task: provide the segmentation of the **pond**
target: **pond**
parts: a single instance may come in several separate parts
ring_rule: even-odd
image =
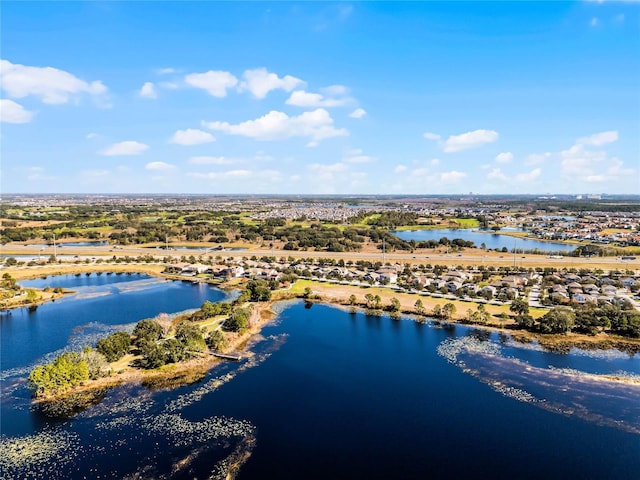
[[[555,242],[518,238],[485,230],[471,229],[435,229],[433,230],[416,230],[396,231],[392,233],[401,239],[406,241],[415,240],[415,242],[433,240],[438,241],[445,236],[448,240],[458,239],[462,239],[466,241],[472,241],[479,248],[484,243],[487,249],[498,249],[507,248],[511,253],[514,249],[531,251],[536,249],[542,252],[570,252],[574,250],[576,246]],[[511,229],[511,231],[523,232],[525,230],[519,229]]]
[[[61,286],[78,290],[77,297],[41,306],[32,315],[22,309],[2,318],[2,431],[0,469],[7,478],[223,478],[231,464],[241,463],[238,479],[414,478],[632,478],[640,468],[640,385],[607,380],[607,374],[638,379],[640,359],[617,351],[574,351],[566,355],[546,352],[535,344],[519,344],[505,335],[459,326],[448,326],[353,313],[321,304],[311,305],[298,301],[277,305],[281,313],[250,348],[252,353],[239,363],[220,363],[201,382],[169,391],[151,391],[139,385],[122,386],[109,392],[103,402],[66,421],[52,421],[31,410],[23,379],[29,367],[61,349],[79,346],[101,334],[159,313],[197,307],[205,299],[222,299],[224,294],[207,286],[161,281],[146,276],[102,275],[57,277],[35,281],[30,286]],[[95,298],[92,293],[109,292]]]

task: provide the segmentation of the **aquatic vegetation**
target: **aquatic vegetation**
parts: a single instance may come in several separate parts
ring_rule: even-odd
[[[75,433],[59,429],[42,431],[37,434],[10,438],[2,437],[0,443],[0,472],[3,478],[39,479],[44,478],[51,479],[64,478],[67,476],[61,473],[63,467],[72,464],[75,458],[82,453],[82,447],[78,437]]]
[[[549,367],[545,368],[535,367],[519,359],[503,356],[501,346],[491,341],[481,341],[472,336],[445,339],[437,348],[438,354],[467,374],[490,386],[493,390],[507,397],[523,402],[533,404],[548,411],[569,416],[575,416],[596,424],[610,426],[640,435],[640,404],[637,400],[640,395],[640,384],[636,383],[637,375],[627,372],[619,372],[615,375],[598,375],[574,369]]]

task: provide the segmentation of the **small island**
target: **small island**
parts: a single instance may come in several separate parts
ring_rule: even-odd
[[[154,318],[138,321],[132,332],[117,331],[98,341],[95,347],[87,346],[80,352],[65,352],[49,363],[35,367],[29,375],[29,385],[35,402],[46,415],[54,417],[68,417],[101,400],[110,388],[126,382],[140,381],[149,388],[168,388],[195,382],[203,378],[207,371],[222,358],[240,360],[241,356],[236,352],[274,316],[270,309],[271,291],[267,282],[259,280],[248,281],[241,295],[235,301],[214,303],[205,301],[197,311],[177,315],[173,318],[163,313]]]

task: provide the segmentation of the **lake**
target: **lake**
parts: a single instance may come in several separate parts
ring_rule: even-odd
[[[169,391],[152,391],[136,384],[110,390],[103,402],[68,420],[50,420],[31,409],[23,378],[30,367],[64,348],[78,348],[115,329],[130,328],[141,318],[198,307],[205,299],[220,300],[225,294],[209,286],[160,280],[142,275],[59,276],[30,282],[28,286],[60,286],[77,290],[78,294],[40,307],[30,314],[26,308],[2,315],[2,367],[0,469],[5,478],[223,478],[227,467],[246,454],[252,454],[239,471],[238,479],[289,478],[465,478],[470,476],[500,478],[633,478],[640,468],[640,386],[606,380],[608,374],[637,378],[640,374],[640,359],[617,351],[573,351],[568,355],[545,352],[536,344],[518,344],[504,335],[460,326],[446,326],[351,313],[329,306],[295,301],[277,305],[282,312],[250,348],[253,355],[239,363],[220,363],[201,382]]]
[[[543,241],[532,239],[523,239],[476,229],[435,229],[433,230],[416,230],[396,231],[392,233],[401,239],[406,241],[415,240],[415,242],[433,240],[438,241],[444,237],[452,240],[457,238],[474,242],[478,249],[483,242],[488,249],[501,249],[505,246],[511,253],[514,247],[519,250],[532,250],[536,249],[545,252],[569,252],[574,250],[576,246],[564,244],[559,242]],[[511,231],[522,232],[525,230],[519,229],[511,229]]]

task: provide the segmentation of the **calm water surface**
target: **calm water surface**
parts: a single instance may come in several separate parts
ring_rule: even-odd
[[[475,229],[438,229],[434,230],[417,230],[397,231],[393,233],[401,239],[406,241],[415,240],[415,242],[433,240],[439,241],[441,238],[446,237],[450,240],[458,238],[467,241],[473,241],[478,249],[483,242],[488,249],[493,249],[506,247],[509,251],[513,251],[515,242],[515,248],[519,250],[532,250],[536,249],[547,252],[569,252],[575,250],[574,246],[556,242],[541,241],[533,239],[522,239]],[[512,229],[512,231],[517,231],[522,232],[522,229]]]
[[[37,285],[75,287],[77,296],[39,307],[36,312],[16,311],[2,318],[2,475],[6,478],[117,478],[136,475],[140,478],[218,478],[242,452],[252,453],[237,478],[463,478],[471,476],[497,478],[633,478],[640,468],[640,387],[606,380],[602,375],[613,374],[631,376],[640,374],[640,359],[615,351],[561,355],[542,351],[536,344],[522,345],[500,336],[459,326],[447,328],[410,321],[353,314],[327,306],[294,302],[285,307],[275,323],[263,329],[262,340],[251,346],[252,357],[239,363],[224,363],[212,369],[202,382],[169,391],[151,391],[139,385],[113,389],[102,403],[67,421],[50,421],[31,409],[20,369],[38,362],[52,352],[91,339],[94,332],[103,332],[160,313],[198,307],[205,299],[220,300],[224,294],[207,286],[161,281],[140,275],[81,275],[38,280]],[[14,446],[37,445],[44,454],[26,459],[15,453]]]

